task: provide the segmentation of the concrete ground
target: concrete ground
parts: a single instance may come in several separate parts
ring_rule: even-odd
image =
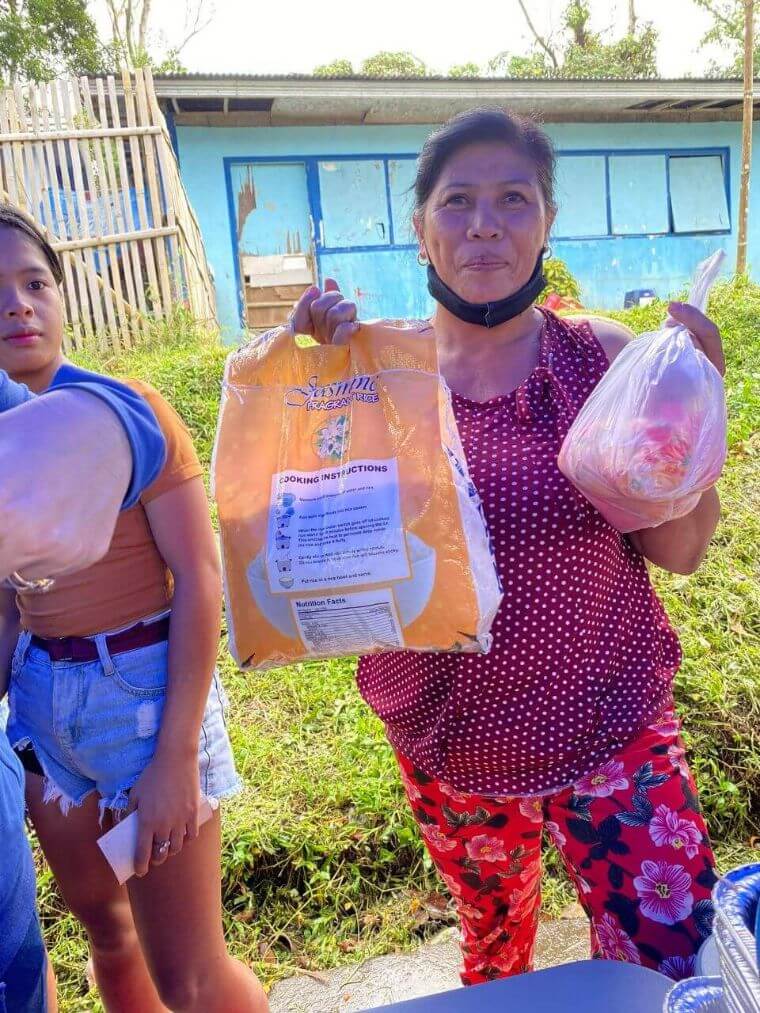
[[[358,964],[318,973],[305,972],[277,983],[270,994],[271,1013],[352,1013],[444,991],[459,987],[460,954],[455,929],[447,929],[434,941],[409,954],[383,956]],[[536,968],[540,969],[571,961],[586,959],[589,955],[588,921],[583,917],[564,917],[540,924],[536,950]]]

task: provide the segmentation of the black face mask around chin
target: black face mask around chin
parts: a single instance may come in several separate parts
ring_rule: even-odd
[[[428,290],[433,299],[462,321],[488,328],[493,328],[521,314],[532,304],[547,284],[543,271],[543,250],[539,256],[530,279],[517,291],[504,299],[483,303],[474,303],[464,300],[444,283],[430,262],[427,268],[427,278]]]

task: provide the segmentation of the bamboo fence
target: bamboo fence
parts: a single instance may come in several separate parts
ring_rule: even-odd
[[[94,340],[102,349],[130,346],[149,333],[154,320],[168,318],[177,306],[185,306],[197,320],[216,324],[215,296],[198,223],[183,187],[166,124],[157,101],[150,71],[139,69],[116,78],[67,78],[41,84],[18,85],[0,92],[0,199],[18,206],[42,228],[63,263],[66,316],[75,348]]]

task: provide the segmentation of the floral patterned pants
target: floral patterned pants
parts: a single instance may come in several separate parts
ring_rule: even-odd
[[[555,795],[536,797],[494,797],[463,793],[422,773],[399,755],[403,783],[430,854],[454,898],[462,927],[465,985],[531,970],[540,907],[541,837],[544,829],[557,847],[591,924],[591,946],[594,957],[624,960],[651,967],[677,980],[694,973],[694,957],[703,939],[710,933],[712,917],[711,889],[715,881],[714,860],[680,735],[679,721],[670,711],[614,757],[571,787]]]

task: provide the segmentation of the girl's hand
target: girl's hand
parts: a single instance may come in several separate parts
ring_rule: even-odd
[[[716,324],[697,309],[689,304],[677,302],[670,302],[668,308],[669,316],[673,321],[686,327],[689,332],[694,344],[715,367],[722,377],[725,373],[725,359],[720,332]]]
[[[138,810],[138,837],[135,861],[136,876],[145,876],[151,865],[160,866],[167,858],[180,852],[186,840],[192,840],[198,836],[201,797],[197,755],[182,761],[174,757],[169,759],[156,756],[144,771],[130,792],[130,804],[127,812]]]
[[[290,324],[296,334],[310,335],[320,344],[345,344],[358,329],[356,304],[345,299],[339,290],[337,282],[329,278],[325,282],[324,293],[316,285],[308,289],[297,302],[290,318]]]

